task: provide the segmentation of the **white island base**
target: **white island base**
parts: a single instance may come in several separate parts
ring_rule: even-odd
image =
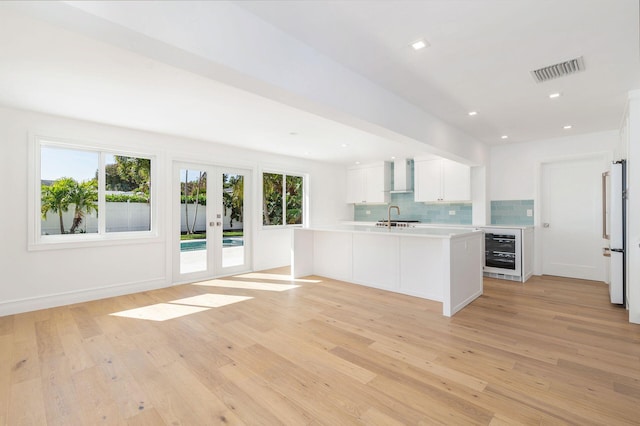
[[[464,229],[438,228],[412,228],[392,229],[353,225],[343,225],[329,228],[300,228],[293,231],[292,274],[294,278],[312,275],[317,275],[441,302],[443,306],[443,315],[452,316],[483,293],[483,232]]]

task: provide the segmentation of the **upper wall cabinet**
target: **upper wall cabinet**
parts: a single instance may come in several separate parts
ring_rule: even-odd
[[[367,165],[352,167],[347,170],[347,203],[355,203],[359,204],[366,203],[390,203],[391,165],[389,162],[380,162]]]
[[[414,165],[415,169],[414,182],[414,199],[418,202],[451,201],[467,201],[471,199],[471,191],[470,168],[469,166],[446,159],[441,159],[415,160]]]

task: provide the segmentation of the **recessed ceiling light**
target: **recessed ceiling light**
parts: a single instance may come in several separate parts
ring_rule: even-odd
[[[355,164],[358,165],[360,164],[360,161],[356,161]]]
[[[508,139],[508,135],[503,135],[502,134],[501,139],[505,140],[503,139]]]
[[[567,125],[563,126],[563,129],[568,130],[572,128],[572,125]]]
[[[415,51],[420,50],[428,46],[428,44],[425,40],[421,39],[419,40],[417,40],[412,43],[411,42],[411,46]]]
[[[348,147],[348,144],[343,143],[342,145],[341,143],[341,147],[344,148]]]
[[[305,155],[310,155],[310,152],[309,151],[305,151],[304,154]]]
[[[475,116],[479,113],[476,111],[471,111],[467,113],[469,114],[467,115],[471,116]]]
[[[397,157],[394,156],[389,157],[393,160]]]
[[[551,93],[549,96],[550,100],[551,99],[559,98],[561,95],[561,93]]]

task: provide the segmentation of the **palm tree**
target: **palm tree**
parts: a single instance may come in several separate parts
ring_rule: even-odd
[[[184,217],[187,233],[188,234],[194,234],[196,231],[197,218],[199,205],[206,206],[207,202],[206,196],[207,178],[207,173],[202,171],[197,171],[198,175],[197,180],[189,181],[189,170],[185,168],[185,180],[181,184],[181,203],[185,205]],[[193,216],[194,216],[191,225],[189,218],[189,206],[190,200],[193,201],[193,205],[195,209]]]
[[[229,209],[230,226],[232,226],[234,220],[241,222],[243,221],[243,207],[244,185],[244,180],[242,175],[233,175],[223,174],[223,201],[224,213],[226,217]]]
[[[60,233],[65,234],[63,219],[63,213],[68,211],[70,200],[69,196],[73,187],[77,185],[76,181],[74,179],[65,177],[55,181],[49,186],[41,185],[41,210],[42,218],[46,219],[48,211],[57,212],[59,216]]]
[[[93,211],[97,211],[98,192],[96,179],[86,182],[78,183],[74,181],[75,184],[72,188],[69,194],[69,203],[75,205],[73,222],[71,227],[69,233],[73,234],[81,224],[85,214],[89,214]]]
[[[263,173],[263,225],[283,225],[283,203],[282,199],[283,193],[283,174]]]

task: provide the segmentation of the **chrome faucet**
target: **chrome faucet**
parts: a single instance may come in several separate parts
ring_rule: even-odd
[[[391,213],[391,209],[394,208],[397,210],[397,214],[400,215],[400,210],[398,206],[393,205],[389,205],[388,210],[388,215],[387,226],[390,230],[391,225],[391,221],[390,217]]]

